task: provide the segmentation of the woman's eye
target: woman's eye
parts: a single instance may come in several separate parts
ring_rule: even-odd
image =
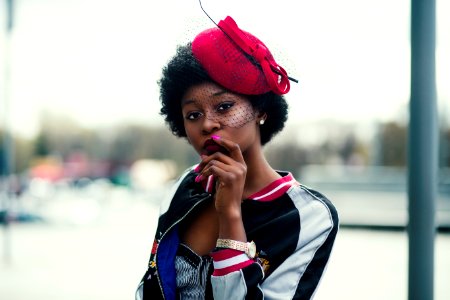
[[[193,120],[198,119],[201,115],[201,113],[199,112],[191,112],[187,114],[186,114],[185,118],[188,120]]]
[[[232,107],[233,107],[234,103],[232,102],[224,102],[226,103],[222,103],[217,106],[217,111],[222,112],[224,112],[228,110]]]

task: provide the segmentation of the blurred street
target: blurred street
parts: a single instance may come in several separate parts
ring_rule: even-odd
[[[143,201],[128,204],[125,199],[102,209],[97,219],[85,224],[74,224],[69,221],[52,224],[35,223],[11,224],[7,234],[10,246],[8,257],[3,257],[0,269],[0,299],[5,300],[46,299],[44,300],[61,299],[67,300],[98,299],[134,299],[134,291],[146,268],[148,256],[151,248],[157,210]],[[5,231],[0,233],[2,247],[5,242]]]
[[[46,207],[50,216],[58,216],[43,222],[12,223],[6,231],[2,226],[0,233],[2,259],[0,263],[0,300],[24,300],[28,299],[57,300],[81,300],[102,299],[115,300],[134,299],[134,291],[145,270],[157,219],[157,210],[156,205],[141,195],[122,189],[116,189],[109,192],[107,202],[99,202],[95,205],[86,200],[73,202],[67,199],[55,201]],[[405,230],[390,231],[342,228],[338,236],[330,263],[316,296],[315,300],[340,299],[382,299],[391,300],[407,299],[407,236]],[[435,300],[447,300],[450,294],[450,288],[447,281],[450,276],[450,233],[439,233],[436,238],[435,271]]]

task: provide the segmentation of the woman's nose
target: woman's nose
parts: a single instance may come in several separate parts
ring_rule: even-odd
[[[205,118],[203,120],[202,126],[202,130],[205,134],[209,134],[218,130],[221,128],[221,124],[218,119],[211,116],[208,116],[208,113]]]

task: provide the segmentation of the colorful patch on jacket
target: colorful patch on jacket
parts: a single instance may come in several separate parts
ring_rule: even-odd
[[[268,275],[270,267],[270,263],[269,260],[268,260],[265,252],[261,250],[261,251],[257,253],[256,258],[257,263],[261,266],[266,277]]]
[[[153,244],[151,252],[152,255],[156,254],[157,249],[159,244],[159,242],[155,239],[153,243]]]
[[[153,244],[150,257],[149,264],[149,268],[155,268],[156,266],[155,256],[156,256],[157,249],[159,245],[159,241],[155,239],[153,243]]]

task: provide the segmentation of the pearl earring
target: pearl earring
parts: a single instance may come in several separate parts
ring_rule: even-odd
[[[259,122],[260,125],[264,125],[265,121],[264,119],[261,119]]]

